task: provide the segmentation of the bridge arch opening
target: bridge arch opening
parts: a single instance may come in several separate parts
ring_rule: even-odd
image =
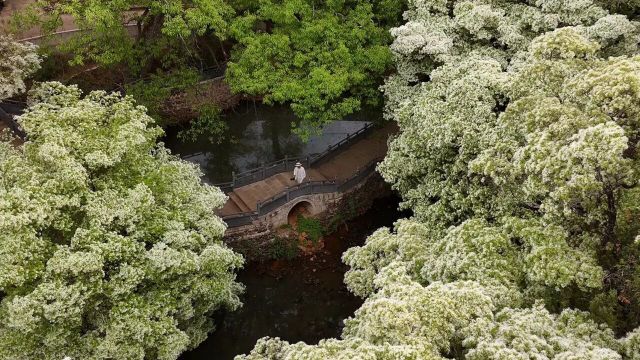
[[[313,206],[310,202],[306,201],[301,201],[291,208],[288,214],[287,218],[288,224],[295,228],[297,224],[297,220],[299,215],[306,217],[312,216]]]

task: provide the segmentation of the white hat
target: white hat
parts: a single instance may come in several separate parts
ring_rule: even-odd
[[[299,162],[298,162],[294,165],[297,167],[301,166],[303,165]]]

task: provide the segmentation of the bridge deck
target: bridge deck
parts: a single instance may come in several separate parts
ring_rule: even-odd
[[[335,180],[344,180],[355,174],[358,169],[365,166],[377,158],[384,157],[387,151],[387,138],[398,130],[395,124],[390,124],[383,128],[378,129],[351,145],[346,149],[318,165],[306,170],[307,176],[305,181]],[[277,174],[263,180],[240,187],[228,194],[229,199],[223,208],[218,211],[218,216],[227,216],[257,210],[257,203],[270,198],[282,192],[288,187],[297,184],[291,180],[293,168],[289,171]]]

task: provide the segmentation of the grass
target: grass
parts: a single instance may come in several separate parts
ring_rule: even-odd
[[[309,240],[316,244],[324,234],[324,229],[320,221],[316,219],[312,218],[307,218],[301,215],[298,215],[297,220],[297,232],[301,234],[301,233],[305,233]]]

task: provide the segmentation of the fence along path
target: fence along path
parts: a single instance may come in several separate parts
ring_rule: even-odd
[[[364,127],[348,135],[337,143],[329,146],[325,151],[307,156],[302,158],[292,157],[288,157],[266,164],[264,164],[260,167],[248,170],[237,174],[233,172],[233,180],[230,182],[213,184],[220,188],[226,193],[230,192],[237,188],[253,183],[264,180],[274,175],[292,170],[295,164],[299,161],[307,170],[324,161],[363,137],[374,128],[374,123],[367,123]],[[183,157],[184,160],[202,153],[198,153]]]
[[[299,185],[291,179],[295,159],[289,159],[278,162],[272,167],[283,170],[272,174],[268,172],[268,166],[249,172],[260,177],[265,174],[263,178],[241,186],[227,187],[228,202],[217,212],[227,223],[231,227],[239,226],[251,223],[253,219],[269,212],[300,196],[311,194],[345,191],[356,185],[364,178],[375,170],[375,166],[385,155],[387,151],[387,138],[397,130],[393,123],[385,127],[364,133],[352,141],[344,143],[340,148],[329,152],[319,158],[304,160],[312,166],[306,168],[307,177],[304,182]]]

